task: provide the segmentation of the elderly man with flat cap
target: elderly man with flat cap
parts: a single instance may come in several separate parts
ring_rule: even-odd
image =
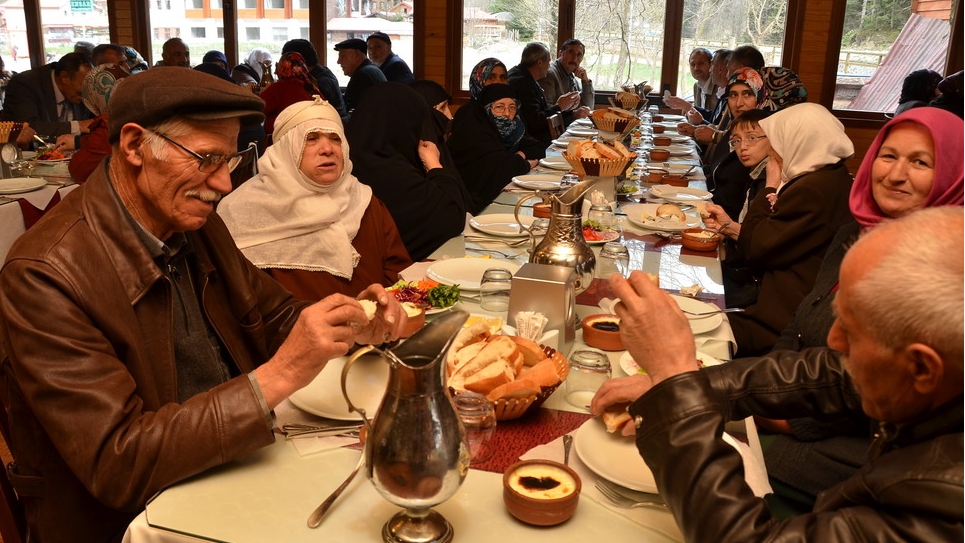
[[[627,402],[638,451],[653,471],[656,485],[688,542],[729,541],[752,542],[963,541],[963,330],[965,326],[963,299],[963,211],[961,206],[924,209],[871,229],[852,246],[842,262],[834,305],[836,319],[827,338],[828,348],[813,348],[800,352],[776,351],[760,359],[747,358],[700,370],[691,330],[676,303],[637,271],[626,280],[615,274],[609,283],[621,300],[614,309],[621,319],[621,336],[631,355],[648,373],[604,382],[590,406],[594,414]],[[780,520],[771,516],[766,501],[756,498],[744,479],[743,464],[736,450],[721,439],[725,422],[753,415],[784,419],[809,416],[825,420],[848,420],[861,412],[877,422],[867,461],[853,476],[819,494],[812,512]]]
[[[345,75],[349,76],[350,80],[344,92],[344,101],[350,117],[352,112],[358,105],[364,92],[374,85],[387,81],[386,77],[378,67],[367,58],[367,43],[359,38],[351,38],[338,43],[334,48],[338,53],[337,63],[341,66]]]
[[[4,355],[0,369],[2,396],[10,427],[9,446],[18,463],[10,473],[36,541],[78,543],[120,541],[127,525],[157,491],[202,471],[228,462],[274,442],[271,410],[290,394],[310,383],[330,359],[343,355],[354,344],[397,339],[405,322],[400,305],[378,285],[359,295],[375,302],[374,316],[355,299],[337,293],[312,304],[300,302],[242,256],[213,208],[231,187],[229,172],[237,163],[236,142],[240,126],[262,121],[263,101],[245,88],[197,71],[160,66],[129,77],[116,90],[108,106],[110,154],[83,186],[69,195],[15,243],[0,274],[0,335]]]
[[[379,31],[369,35],[366,41],[367,45],[368,58],[379,67],[388,81],[396,81],[405,84],[411,83],[415,79],[411,70],[404,60],[397,54],[392,51],[392,45],[391,38],[385,33]]]

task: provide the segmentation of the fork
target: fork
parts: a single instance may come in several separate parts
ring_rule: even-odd
[[[705,317],[713,315],[720,313],[740,313],[746,311],[742,308],[724,308],[722,309],[716,309],[709,311],[701,312],[697,312],[689,311],[685,309],[681,309],[682,312],[688,315],[695,317]]]
[[[511,260],[519,257],[523,255],[523,253],[507,254],[507,253],[491,249],[481,248],[476,248],[466,247],[465,251],[481,252],[498,255],[505,259]]]
[[[630,498],[619,493],[607,483],[602,480],[597,480],[595,484],[596,489],[606,498],[617,507],[624,508],[653,507],[667,509],[667,504],[663,502],[654,500],[638,500]]]
[[[466,242],[487,243],[499,243],[511,247],[516,247],[529,242],[529,238],[515,239],[507,239],[478,236],[465,236],[464,238]]]

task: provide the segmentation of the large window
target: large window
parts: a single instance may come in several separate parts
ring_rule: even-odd
[[[669,2],[633,0],[573,0],[567,3],[556,0],[464,0],[463,8],[461,89],[468,89],[468,74],[477,61],[489,56],[497,57],[510,67],[519,63],[519,54],[526,43],[537,40],[546,43],[554,57],[559,41],[572,37],[580,39],[587,48],[583,64],[598,91],[615,91],[628,84],[647,82],[655,89],[670,87],[683,96],[691,95],[694,81],[690,74],[688,63],[689,53],[696,47],[706,47],[712,50],[750,43],[759,48],[769,64],[781,64],[787,2],[768,0],[684,0],[682,12],[679,4]],[[677,72],[664,63],[675,56],[679,59]],[[559,21],[567,21],[573,17],[572,36]],[[667,37],[680,37],[667,51]],[[680,21],[670,28],[667,21]]]
[[[326,13],[328,19],[326,36],[328,48],[327,65],[336,76],[341,86],[346,86],[349,80],[337,63],[337,54],[332,50],[333,45],[349,38],[365,39],[374,32],[380,31],[388,35],[392,42],[392,52],[398,54],[413,69],[413,27],[412,16],[405,3],[373,2],[365,0],[344,0],[330,1]]]
[[[155,39],[152,43],[152,56],[156,66],[162,61],[162,46],[167,39],[177,37],[183,40],[188,47],[191,66],[199,64],[207,51],[212,50],[226,51],[223,34],[217,30],[224,25],[220,15],[207,17],[203,15],[204,0],[176,0],[172,2],[165,1],[165,9],[158,9],[156,3],[151,2],[150,20]]]
[[[7,6],[0,20],[0,52],[4,65],[4,70],[12,73],[24,71],[31,68],[24,12],[22,8],[16,9]]]
[[[944,72],[951,30],[951,3],[904,0],[847,0],[835,87],[834,108],[841,109],[890,112],[895,110],[905,75],[917,70],[929,69],[939,73]]]

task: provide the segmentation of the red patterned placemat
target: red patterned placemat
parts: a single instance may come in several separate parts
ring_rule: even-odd
[[[489,444],[493,449],[493,456],[484,463],[471,466],[476,469],[498,473],[502,473],[528,451],[537,446],[550,442],[559,437],[574,430],[592,417],[588,414],[576,413],[545,408],[541,408],[534,413],[515,420],[497,422],[496,429]]]

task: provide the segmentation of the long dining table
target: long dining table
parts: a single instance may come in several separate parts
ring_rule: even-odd
[[[359,459],[358,440],[321,438],[314,441],[285,436],[280,427],[289,422],[325,425],[340,423],[305,411],[287,400],[275,409],[278,430],[274,445],[173,486],[159,493],[130,525],[123,540],[127,543],[164,543],[211,541],[236,543],[332,541],[381,541],[382,524],[399,509],[382,498],[363,476],[356,477],[316,530],[307,526],[308,515],[343,480]],[[453,524],[456,541],[473,543],[500,540],[508,542],[552,541],[556,543],[583,542],[599,536],[616,540],[660,543],[683,540],[671,514],[664,508],[621,509],[605,499],[593,484],[602,477],[581,460],[579,441],[568,462],[582,478],[580,505],[572,519],[555,527],[533,527],[515,520],[502,505],[502,473],[519,459],[539,458],[564,461],[562,436],[590,434],[590,425],[603,425],[585,407],[568,403],[562,385],[534,412],[515,420],[499,421],[490,444],[492,457],[473,466],[455,496],[434,508]],[[632,268],[658,275],[661,287],[674,294],[689,288],[697,291],[695,300],[723,307],[723,290],[718,253],[695,252],[681,247],[679,240],[627,221],[623,233]],[[511,246],[499,238],[478,242],[468,216],[464,234],[450,239],[424,262],[416,263],[401,274],[407,280],[422,279],[435,261],[469,257],[491,259],[494,267],[508,260],[520,266],[528,261],[530,247],[526,244]],[[729,424],[727,431],[737,438],[734,444],[744,455],[748,481],[760,495],[767,492],[762,456],[752,420]],[[700,328],[694,339],[699,352],[718,363],[730,360],[733,338],[726,318],[720,318],[718,326]],[[605,281],[596,278],[576,299],[578,316],[603,312],[598,303],[611,295]],[[511,184],[481,215],[511,213],[520,199],[530,194]],[[454,307],[475,315],[506,319],[506,314],[483,310],[474,297],[465,297]],[[609,359],[614,377],[626,375],[626,351],[603,351]],[[646,201],[646,183],[639,194],[618,201],[617,214],[629,204]],[[577,326],[576,338],[568,353],[588,349]],[[699,168],[692,176],[692,187],[704,188]],[[697,162],[696,152],[678,159],[683,163]],[[625,493],[632,497],[654,496],[630,491]],[[532,215],[531,201],[521,211]]]

